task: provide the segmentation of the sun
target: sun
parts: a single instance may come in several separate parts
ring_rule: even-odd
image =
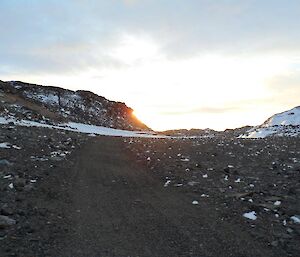
[[[133,117],[138,119],[136,112],[133,110],[131,114]]]

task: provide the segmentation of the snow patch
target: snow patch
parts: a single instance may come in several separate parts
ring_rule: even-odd
[[[11,145],[9,143],[5,142],[1,143],[0,144],[0,148],[9,149],[11,148]]]
[[[151,138],[170,138],[167,136],[161,135],[157,135],[150,131],[148,132],[120,130],[120,129],[107,128],[107,127],[91,125],[80,123],[71,122],[60,124],[51,125],[29,120],[17,120],[13,117],[9,117],[5,118],[0,116],[0,124],[7,124],[14,121],[14,124],[19,126],[34,127],[42,127],[46,128],[55,129],[65,130],[83,133],[107,136],[124,137],[128,137]]]
[[[244,213],[243,216],[244,217],[248,219],[255,220],[257,219],[256,212],[254,211],[250,211],[252,212]]]
[[[167,187],[171,182],[171,180],[167,180],[164,185],[164,187]]]
[[[275,207],[276,206],[280,206],[281,205],[281,201],[278,201],[278,200],[274,202]]]

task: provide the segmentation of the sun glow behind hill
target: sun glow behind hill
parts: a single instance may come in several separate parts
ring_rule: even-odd
[[[227,55],[220,53],[200,53],[182,58],[171,58],[161,52],[160,45],[150,38],[130,35],[125,34],[121,37],[108,53],[120,66],[108,66],[99,71],[97,67],[91,67],[75,75],[71,74],[52,75],[39,77],[35,76],[23,79],[43,84],[60,85],[73,89],[86,89],[114,100],[120,100],[125,102],[135,110],[134,115],[155,130],[162,130],[180,128],[204,128],[208,127],[221,130],[227,128],[232,128],[249,124],[253,125],[261,123],[269,116],[279,109],[274,110],[274,106],[263,108],[264,103],[269,101],[273,96],[269,88],[269,82],[272,78],[286,73],[290,64],[289,59],[283,55]]]

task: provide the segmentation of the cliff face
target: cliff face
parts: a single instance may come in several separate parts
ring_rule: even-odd
[[[0,81],[0,97],[1,101],[0,108],[0,113],[8,115],[12,115],[18,118],[40,121],[51,122],[56,122],[69,121],[128,130],[150,130],[146,125],[139,121],[136,117],[132,115],[133,110],[123,103],[119,102],[110,101],[103,97],[88,91],[79,90],[75,91],[68,90],[57,87],[44,86],[15,81],[6,82]]]

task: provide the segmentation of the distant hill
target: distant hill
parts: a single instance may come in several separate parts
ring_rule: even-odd
[[[171,136],[186,137],[200,136],[203,137],[212,137],[218,134],[219,132],[216,131],[211,129],[189,129],[191,130],[185,129],[178,129],[174,130],[168,130],[161,132],[162,134]]]
[[[249,130],[245,133],[240,136],[242,138],[264,138],[270,136],[300,136],[300,105],[290,110],[280,113],[274,115],[265,121],[264,123]]]
[[[146,125],[139,121],[136,117],[132,115],[133,110],[125,105],[124,103],[111,101],[103,97],[88,91],[78,90],[80,91],[73,91],[57,87],[36,85],[17,81],[12,81],[6,82],[0,81],[0,114],[3,116],[13,116],[19,119],[24,119],[49,123],[62,122],[77,122],[94,125],[127,130],[150,130]]]
[[[185,129],[169,130],[161,132],[162,134],[170,136],[181,137],[204,137],[208,138],[215,137],[237,137],[241,134],[244,133],[251,128],[253,128],[250,126],[246,126],[244,127],[233,129],[227,129],[224,131],[216,131],[212,129],[207,128],[205,129],[189,129],[191,130]]]

